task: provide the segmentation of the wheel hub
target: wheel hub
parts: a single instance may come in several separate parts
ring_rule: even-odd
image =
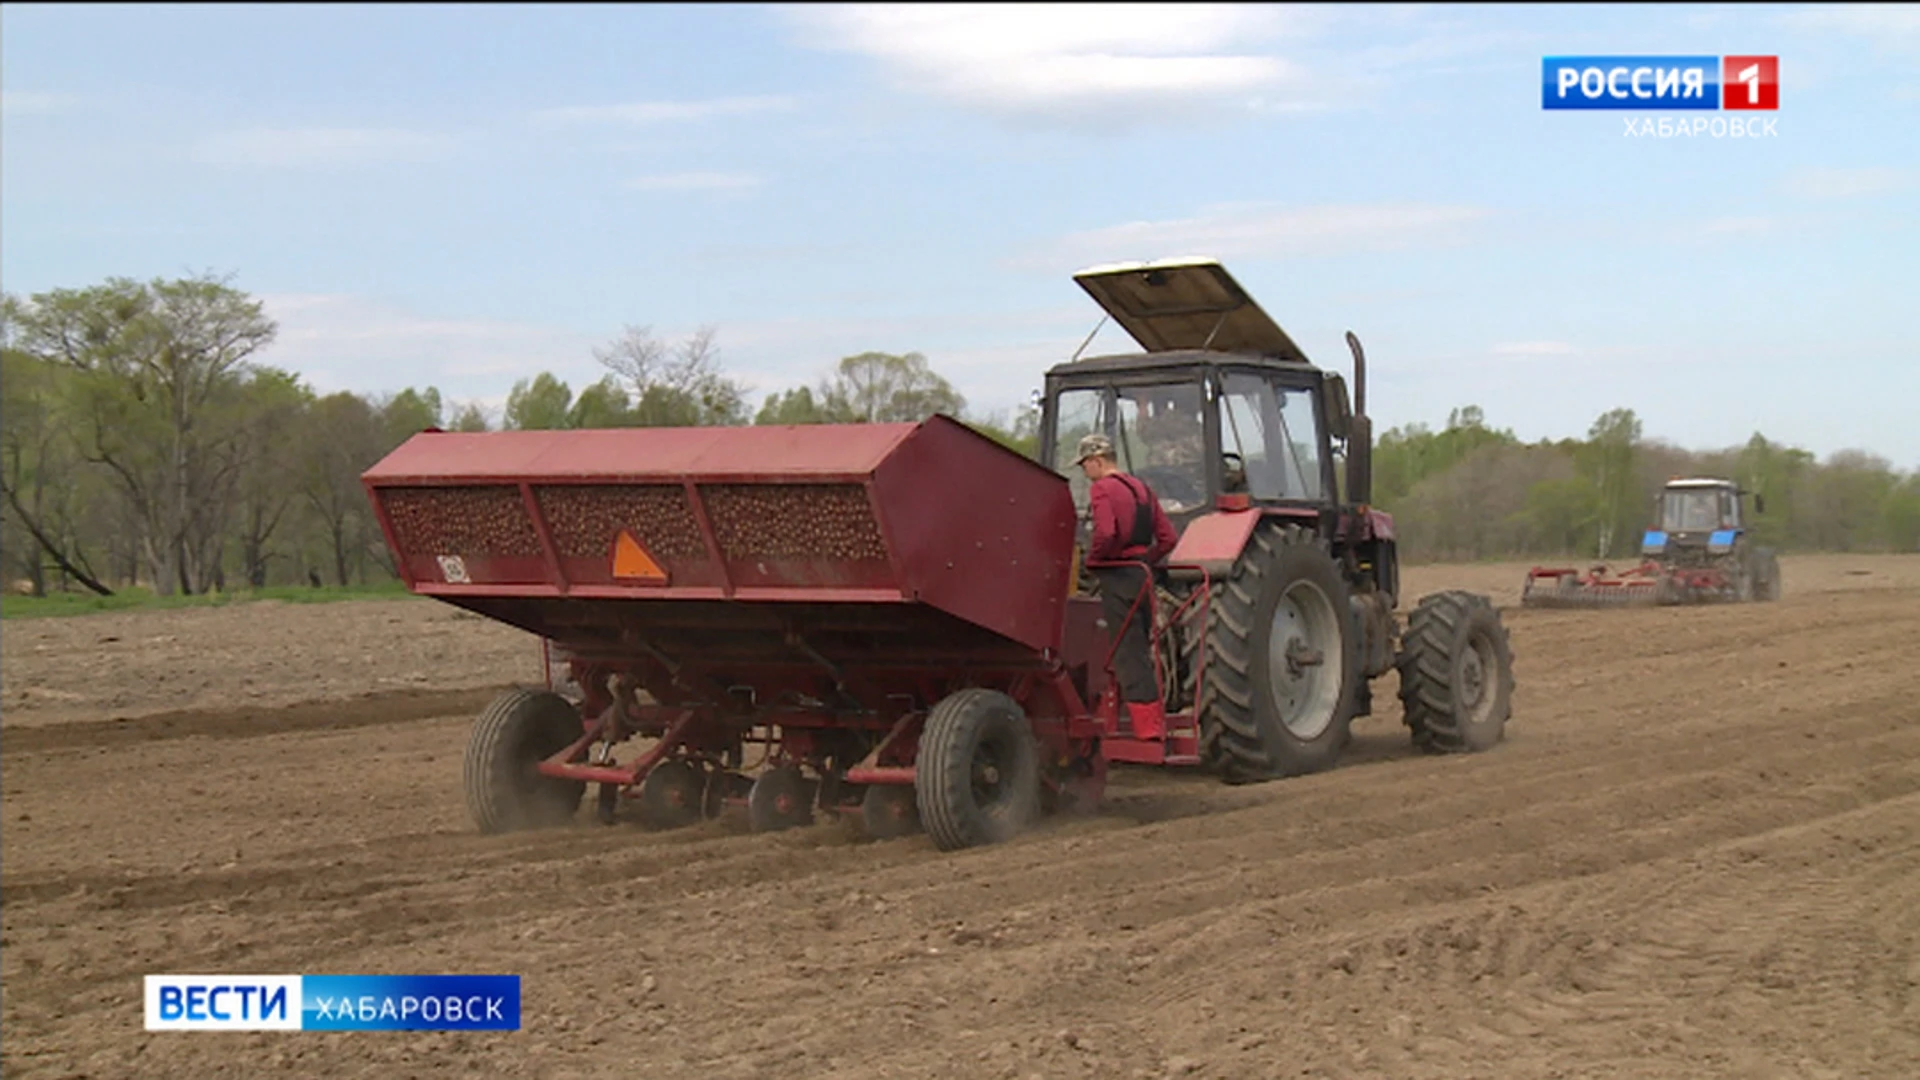
[[[1297,738],[1309,740],[1319,737],[1332,723],[1344,674],[1336,652],[1339,640],[1339,620],[1324,592],[1309,581],[1295,581],[1276,604],[1269,638],[1268,671],[1269,692],[1283,725]]]
[[[1471,707],[1477,704],[1484,693],[1485,685],[1485,666],[1477,647],[1468,651],[1462,662],[1461,685],[1461,696],[1464,703]]]

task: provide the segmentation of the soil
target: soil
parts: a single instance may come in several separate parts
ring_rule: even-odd
[[[0,636],[0,983],[0,1071],[9,1077],[243,1076],[812,1077],[1694,1077],[1909,1078],[1920,1074],[1920,710],[1913,642],[1920,639],[1920,556],[1807,556],[1782,559],[1785,598],[1774,604],[1586,612],[1517,610],[1524,564],[1408,568],[1409,596],[1453,586],[1491,593],[1511,630],[1519,685],[1507,741],[1484,755],[1424,758],[1410,750],[1388,676],[1339,769],[1271,784],[1229,788],[1200,773],[1120,769],[1100,813],[1054,820],[1003,846],[942,855],[923,837],[870,842],[849,821],[754,836],[738,812],[686,830],[656,834],[624,822],[484,838],[466,819],[459,767],[470,717],[501,685],[541,676],[532,638],[423,600],[273,605],[8,622]],[[160,972],[521,974],[524,1028],[512,1033],[147,1033],[141,1029],[141,975]]]

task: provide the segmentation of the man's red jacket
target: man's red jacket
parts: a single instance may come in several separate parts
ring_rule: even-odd
[[[1173,525],[1148,485],[1136,478],[1123,473],[1113,473],[1091,484],[1089,496],[1093,533],[1087,558],[1089,562],[1140,560],[1155,565],[1169,555],[1179,539]],[[1134,531],[1136,506],[1146,506],[1152,516],[1152,545],[1127,545]]]

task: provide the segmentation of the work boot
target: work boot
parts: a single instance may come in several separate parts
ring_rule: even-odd
[[[1159,740],[1165,737],[1165,721],[1162,703],[1158,701],[1152,702],[1128,702],[1126,706],[1131,723],[1133,737],[1137,739],[1150,740]]]

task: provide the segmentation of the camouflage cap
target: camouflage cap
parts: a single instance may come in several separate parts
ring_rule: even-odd
[[[1083,437],[1078,444],[1075,465],[1081,464],[1089,458],[1096,457],[1114,458],[1115,454],[1113,444],[1110,438],[1103,434],[1095,433]]]

